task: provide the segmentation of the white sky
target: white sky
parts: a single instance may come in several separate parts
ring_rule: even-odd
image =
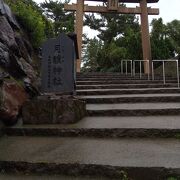
[[[153,8],[159,8],[160,10],[160,15],[156,16],[149,16],[149,21],[150,23],[153,18],[157,18],[162,17],[164,21],[164,23],[170,22],[175,19],[176,19],[180,20],[180,0],[159,0],[159,2],[158,3],[150,4],[148,5],[151,6]],[[90,2],[86,1],[85,4],[89,4],[91,5],[96,4],[98,3]],[[138,6],[138,4],[127,4],[128,7],[130,5],[132,7]],[[89,31],[86,27],[84,30],[84,33],[88,33],[89,35]],[[40,3],[44,1],[45,0],[33,0],[36,1],[38,3]],[[76,3],[76,0],[71,0],[72,3]],[[94,32],[93,33],[94,35]]]

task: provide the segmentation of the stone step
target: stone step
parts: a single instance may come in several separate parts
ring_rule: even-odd
[[[43,137],[7,137],[2,138],[0,142],[0,170],[15,172],[26,172],[26,174],[35,173],[39,173],[43,174],[47,173],[56,174],[66,174],[75,176],[82,175],[89,175],[109,177],[111,179],[115,177],[121,179],[125,177],[136,180],[143,179],[149,180],[160,179],[165,179],[171,175],[180,175],[180,141],[177,139],[141,139],[143,138],[107,139],[81,138],[65,138]]]
[[[76,88],[77,90],[88,89],[134,89],[138,88],[136,89],[141,88],[158,88],[173,87],[177,87],[177,83],[171,83],[167,84],[163,85],[165,84],[111,84],[107,85],[109,84],[105,85],[77,85]]]
[[[124,73],[123,74],[120,72],[114,73],[108,72],[110,73],[106,72],[105,73],[103,72],[101,72],[96,73],[76,73],[76,76],[79,77],[104,77],[115,76],[119,76],[123,77],[124,75],[124,77],[129,76],[131,76],[131,73],[126,73],[128,74]],[[142,74],[142,75],[143,76],[148,76],[143,73]],[[135,74],[137,75],[140,73]]]
[[[127,74],[125,73],[122,74],[121,72],[114,73],[108,72],[102,73],[104,72],[99,73],[99,72],[97,73],[76,73],[76,76],[79,77],[111,77],[109,76],[114,77],[132,77],[132,74],[128,72]],[[163,73],[155,73],[155,76],[160,77],[164,76],[161,74]],[[144,76],[146,77],[149,75],[147,74],[141,73],[141,76],[144,77]],[[136,72],[135,76],[139,77],[140,75],[140,73]],[[166,77],[174,77],[171,75],[166,75]],[[176,76],[175,74],[174,76]]]
[[[146,80],[142,80],[138,79],[140,80],[117,80],[101,81],[76,81],[76,84],[79,85],[100,85],[105,84],[103,85],[112,84],[163,84],[163,81],[161,80],[153,80],[155,81],[149,80],[150,81]],[[167,84],[172,83],[177,83],[177,80],[167,80],[166,82]]]
[[[141,116],[160,115],[180,115],[180,103],[132,103],[134,104],[126,103],[123,103],[119,104],[87,104],[86,106],[87,112],[89,116]]]
[[[123,103],[129,103],[146,102],[180,102],[180,94],[134,94],[130,95],[99,95],[85,96],[81,96],[79,97],[87,102],[85,103],[94,104],[100,104]]]
[[[4,129],[4,134],[11,136],[29,136],[64,137],[82,137],[105,138],[118,138],[127,137],[136,138],[134,137],[143,138],[150,138],[154,137],[159,138],[178,138],[180,134],[180,125],[179,116],[152,116],[120,117],[112,117],[114,116],[105,117],[87,117],[75,124],[63,125],[28,125],[18,126],[11,128],[11,127]]]
[[[86,77],[82,78],[77,77],[76,79],[78,82],[83,81],[114,81],[129,80],[144,80],[148,81],[148,78],[146,77],[141,77],[143,78],[137,77],[95,77],[95,78],[93,77],[89,78],[91,77],[85,78]],[[168,77],[170,78],[166,78],[166,80],[172,80],[177,81],[177,78]],[[156,77],[155,81],[156,80],[164,81],[163,80],[163,78],[161,77]],[[150,79],[151,81],[151,78]]]
[[[104,178],[100,177],[95,177],[83,176],[79,177],[63,175],[56,175],[52,174],[54,175],[43,174],[39,175],[41,174],[24,174],[24,171],[23,174],[17,173],[1,173],[0,175],[0,179],[3,180],[86,180],[84,179],[89,180],[108,180],[108,178],[102,177]]]
[[[76,94],[80,96],[97,95],[114,95],[131,94],[156,94],[167,93],[165,94],[172,93],[180,93],[180,88],[143,88],[145,89],[142,88],[138,89],[93,89],[79,90],[75,91],[78,93]]]
[[[113,80],[117,81],[126,80],[139,80],[141,79],[138,77],[99,77],[97,78],[78,78],[75,80],[80,81],[109,81]],[[148,80],[147,77],[143,77],[141,80]],[[172,80],[177,80],[175,79],[169,79]],[[163,78],[159,79],[162,80],[162,79]]]

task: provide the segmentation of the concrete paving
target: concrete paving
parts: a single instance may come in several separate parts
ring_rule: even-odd
[[[13,129],[19,128],[42,129],[105,129],[124,128],[128,128],[135,129],[133,128],[159,129],[180,129],[180,120],[179,116],[141,116],[131,117],[133,116],[127,117],[105,117],[101,116],[103,117],[86,117],[80,121],[74,124],[60,125],[61,124],[49,125],[23,125],[19,124],[12,128]]]
[[[86,107],[87,110],[116,110],[120,109],[127,110],[140,110],[149,109],[147,110],[154,109],[165,109],[163,110],[168,109],[180,109],[180,103],[135,103],[131,104],[127,103],[122,103],[120,104],[87,104]]]
[[[0,161],[20,161],[36,163],[41,162],[46,163],[75,164],[73,163],[84,164],[96,164],[116,166],[125,167],[151,167],[180,168],[180,140],[170,139],[103,139],[81,138],[71,138],[29,137],[5,137],[0,139]]]

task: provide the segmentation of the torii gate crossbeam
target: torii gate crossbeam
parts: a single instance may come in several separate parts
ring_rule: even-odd
[[[68,11],[76,11],[76,19],[75,30],[77,34],[78,45],[79,53],[79,57],[80,57],[77,61],[77,72],[80,72],[81,60],[82,43],[83,23],[83,16],[85,12],[102,13],[109,13],[130,14],[137,14],[141,15],[141,28],[142,40],[143,58],[144,60],[148,60],[151,62],[152,59],[151,54],[151,46],[150,41],[149,30],[148,15],[158,15],[159,13],[159,9],[155,8],[149,8],[147,7],[147,3],[152,2],[157,2],[160,0],[108,0],[106,1],[108,5],[107,7],[105,6],[89,6],[84,4],[84,0],[77,0],[77,4],[73,4],[69,5],[70,4],[65,4],[64,9]],[[119,2],[126,2],[130,3],[135,2],[139,2],[140,6],[140,7],[131,8],[118,6]],[[144,65],[144,72],[148,74],[149,69],[146,69],[147,65]],[[95,0],[98,1],[103,1],[101,0]],[[96,1],[94,0],[89,0],[92,1]]]

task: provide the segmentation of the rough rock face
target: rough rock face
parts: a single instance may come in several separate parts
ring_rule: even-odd
[[[11,80],[8,80],[1,82],[0,91],[0,117],[3,122],[8,125],[15,123],[19,114],[21,108],[24,103],[27,99],[28,98],[27,94],[23,88],[15,82]]]
[[[63,124],[74,123],[82,119],[86,114],[86,104],[84,101],[71,97],[72,96],[68,97],[64,96],[66,97],[59,97],[53,98],[41,97],[37,99],[26,102],[23,107],[22,111],[23,123],[26,124]]]
[[[30,56],[26,47],[25,48],[25,43],[20,35],[15,34],[12,28],[5,17],[4,16],[0,16],[0,25],[1,23],[0,30],[0,66],[7,71],[14,77],[18,78],[29,77],[32,81],[36,78],[37,74],[34,70],[31,64],[32,62],[31,56]]]
[[[2,82],[0,88],[0,120],[3,120],[6,124],[13,123],[21,109],[21,107],[25,100],[27,99],[28,95],[32,96],[36,96],[39,92],[34,87],[34,83],[36,82],[38,74],[34,68],[33,60],[35,56],[35,54],[31,45],[29,42],[27,37],[16,20],[9,7],[1,0],[0,1],[0,81]],[[4,80],[3,74],[8,74],[11,81]],[[17,85],[20,84],[21,86]]]

